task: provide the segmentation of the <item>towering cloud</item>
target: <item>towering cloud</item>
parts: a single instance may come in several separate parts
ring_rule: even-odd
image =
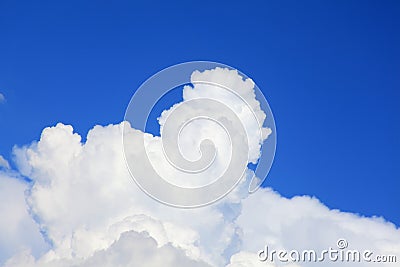
[[[312,249],[321,250],[335,246],[338,238],[345,238],[352,249],[371,249],[376,254],[396,255],[400,261],[400,229],[380,218],[366,218],[336,210],[331,210],[314,198],[303,196],[287,199],[267,187],[248,196],[247,189],[251,170],[246,170],[246,177],[237,188],[225,198],[215,204],[196,209],[178,209],[160,204],[141,191],[131,178],[125,163],[121,138],[124,127],[130,127],[124,122],[118,125],[96,126],[89,132],[85,144],[71,126],[60,124],[43,130],[40,140],[28,146],[15,148],[14,152],[19,174],[0,174],[0,212],[7,221],[1,220],[0,258],[6,266],[206,266],[248,267],[253,266],[280,266],[280,262],[261,262],[258,258],[258,251],[268,245],[273,249]],[[251,81],[244,80],[235,72],[222,69],[217,69],[204,73],[193,73],[193,80],[200,74],[215,80],[225,76],[225,82],[231,82],[257,108],[257,102],[253,93]],[[196,95],[215,94],[212,88],[195,87],[184,89],[185,102]],[[259,156],[260,133],[255,132],[255,137],[251,141],[251,161],[256,161]],[[154,146],[155,159],[162,152],[157,147],[158,138],[147,134],[149,146]],[[145,133],[130,128],[132,138],[142,137]],[[169,111],[165,111],[159,120],[162,127]],[[300,262],[286,266],[310,266],[314,264]],[[264,121],[263,111],[258,110],[257,116]],[[356,266],[375,266],[370,263],[361,263]],[[21,176],[29,177],[30,182],[22,181]],[[264,129],[263,138],[268,136],[268,129]],[[218,95],[220,99],[224,102],[224,96]]]

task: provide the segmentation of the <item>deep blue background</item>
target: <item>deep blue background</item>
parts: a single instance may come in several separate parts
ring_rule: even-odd
[[[10,159],[12,146],[25,144],[38,139],[43,128],[60,122],[72,124],[77,132],[84,136],[96,124],[119,123],[123,118],[124,110],[135,89],[150,76],[165,67],[190,60],[208,60],[221,62],[237,68],[252,78],[264,92],[274,113],[278,130],[278,145],[276,159],[266,184],[287,197],[304,194],[316,196],[329,207],[369,215],[380,215],[400,225],[400,87],[400,1],[304,1],[262,1],[258,2],[206,1],[172,3],[168,1],[135,3],[130,1],[19,1],[2,0],[0,4],[0,91],[8,100],[0,105],[0,154]]]

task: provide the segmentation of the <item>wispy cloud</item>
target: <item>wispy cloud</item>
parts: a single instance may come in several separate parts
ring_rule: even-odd
[[[0,156],[0,168],[4,168],[9,169],[10,167],[10,166],[7,160],[1,155]]]
[[[4,102],[5,101],[5,97],[1,92],[0,94],[0,103]]]

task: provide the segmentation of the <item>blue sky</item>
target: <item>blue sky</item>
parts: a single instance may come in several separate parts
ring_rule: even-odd
[[[22,145],[38,139],[43,128],[61,122],[73,125],[76,132],[84,136],[95,124],[105,125],[122,121],[126,106],[135,89],[152,74],[168,66],[190,60],[207,60],[221,62],[237,68],[252,78],[265,94],[274,113],[278,132],[277,152],[274,164],[265,185],[270,186],[286,197],[305,194],[316,196],[329,207],[370,216],[380,215],[400,226],[400,213],[397,203],[400,203],[400,77],[400,31],[400,4],[395,1],[310,1],[303,3],[296,1],[225,2],[203,1],[197,3],[183,2],[179,3],[159,2],[148,3],[89,1],[40,2],[28,2],[1,1],[0,7],[0,91],[6,99],[0,106],[0,154],[9,159],[13,145]]]

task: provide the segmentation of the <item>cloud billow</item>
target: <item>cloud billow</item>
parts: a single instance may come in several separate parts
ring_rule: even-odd
[[[367,248],[381,254],[396,254],[400,259],[400,229],[381,218],[369,218],[329,209],[316,199],[308,196],[300,196],[288,199],[268,188],[263,188],[252,194],[248,194],[248,184],[253,175],[250,169],[245,170],[245,177],[233,191],[215,204],[195,209],[179,209],[161,204],[144,194],[132,180],[125,163],[121,136],[129,125],[123,122],[117,125],[97,126],[90,130],[84,144],[72,126],[61,124],[44,129],[39,141],[27,146],[14,148],[14,154],[19,173],[11,174],[10,170],[2,172],[0,176],[1,191],[0,196],[8,205],[0,205],[0,213],[5,214],[22,214],[0,228],[0,241],[19,240],[7,246],[7,253],[0,252],[0,261],[5,266],[53,266],[219,266],[239,267],[246,266],[281,266],[277,263],[259,262],[257,252],[267,244],[277,249],[322,249],[334,245],[338,238],[345,237],[353,248]],[[238,90],[247,89],[246,94],[250,102],[257,106],[257,100],[250,86],[235,72],[219,69],[202,74],[211,77],[223,77],[237,81]],[[129,131],[133,141],[146,139],[147,145],[155,158],[160,157],[159,138],[130,127]],[[184,99],[190,99],[196,95],[216,93],[209,88],[184,88]],[[251,161],[256,161],[260,151],[259,140],[256,136],[255,141],[249,140]],[[296,263],[288,266],[316,266],[311,263]],[[33,181],[27,184],[17,177],[27,176]],[[162,126],[170,109],[159,118]],[[188,157],[196,157],[195,153],[186,152]],[[375,266],[370,263],[355,266]],[[379,264],[378,266],[393,266],[393,264]],[[11,190],[16,193],[6,195]],[[203,75],[199,72],[192,75]],[[261,109],[258,116],[262,116]]]

